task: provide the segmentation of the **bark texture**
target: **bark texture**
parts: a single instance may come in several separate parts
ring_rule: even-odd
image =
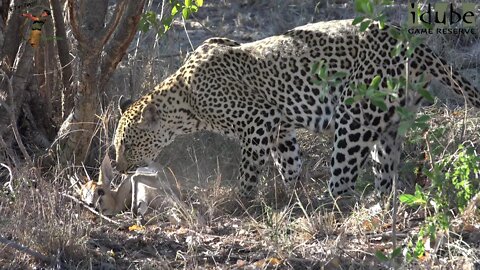
[[[64,138],[61,142],[59,154],[61,161],[76,164],[80,164],[86,161],[96,126],[97,120],[96,113],[99,108],[101,91],[105,88],[117,65],[123,57],[136,32],[139,21],[143,12],[144,0],[136,1],[121,0],[117,2],[114,12],[109,21],[106,21],[108,4],[108,0],[98,0],[94,1],[84,0],[80,1],[68,0],[71,29],[77,42],[80,74],[76,90],[74,109],[63,125],[58,135]]]
[[[72,64],[73,58],[70,52],[70,46],[68,41],[64,19],[60,2],[59,0],[50,0],[50,4],[52,9],[52,13],[54,21],[55,29],[56,44],[58,52],[58,57],[60,62],[62,79],[64,90],[63,97],[62,114],[69,113],[73,107],[73,99],[74,97],[72,89],[73,74],[72,69]]]

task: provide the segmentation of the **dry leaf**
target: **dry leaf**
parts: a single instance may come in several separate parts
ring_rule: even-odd
[[[238,267],[244,267],[246,265],[246,261],[242,260],[237,260],[236,265]]]
[[[452,112],[452,115],[455,117],[463,117],[464,115],[464,111],[460,111],[459,110]]]
[[[364,220],[362,223],[362,226],[365,231],[371,231],[373,230],[373,226],[372,222],[368,220]]]
[[[364,230],[368,231],[372,231],[377,228],[381,226],[380,225],[382,221],[377,217],[373,217],[369,220],[365,220],[362,222],[362,226]]]
[[[465,224],[462,229],[463,232],[467,232],[471,233],[479,231],[479,229],[480,229],[478,224]]]
[[[180,228],[176,230],[176,233],[180,235],[183,235],[188,233],[189,231],[188,229],[184,227],[180,227]]]
[[[129,227],[128,228],[129,231],[141,231],[145,229],[145,227],[140,225],[135,224]]]
[[[282,261],[280,261],[282,260],[274,257],[270,257],[272,258],[268,258],[260,260],[254,263],[254,266],[262,269],[268,267],[272,267],[280,265]]]

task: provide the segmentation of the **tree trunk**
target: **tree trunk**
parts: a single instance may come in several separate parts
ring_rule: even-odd
[[[53,20],[49,19],[44,25],[42,29],[42,41],[39,48],[35,50],[35,63],[36,71],[35,78],[38,85],[38,92],[35,88],[30,94],[29,106],[23,110],[28,120],[33,136],[36,146],[45,147],[45,141],[53,141],[56,131],[53,117],[55,113],[60,113],[59,109],[56,111],[52,110],[60,104],[61,100],[57,98],[54,92],[55,88],[54,84],[55,78],[56,57],[54,45],[55,43],[52,38],[54,34],[53,25]],[[48,5],[48,1],[44,0],[42,4]]]
[[[6,25],[6,22],[8,17],[10,2],[12,1],[8,0],[1,0],[0,2],[1,6],[0,11],[1,21],[2,25]],[[2,30],[3,32],[3,29]]]
[[[4,63],[7,65],[7,69],[12,67],[19,48],[20,42],[22,38],[23,33],[25,33],[24,29],[21,29],[21,26],[24,25],[25,19],[22,18],[19,10],[14,10],[10,12],[10,15],[7,20],[7,28],[5,34],[4,42],[0,54],[0,59],[4,59]],[[20,5],[23,0],[14,0],[12,5]]]
[[[55,26],[55,33],[58,52],[61,68],[62,79],[64,90],[63,96],[62,113],[62,118],[64,118],[64,115],[69,113],[73,107],[74,103],[73,99],[74,97],[71,84],[73,80],[72,65],[73,58],[70,54],[69,46],[67,37],[61,5],[59,0],[50,0],[50,4],[52,8],[52,12],[54,20]]]
[[[5,30],[5,26],[7,22],[8,15],[9,9],[10,0],[0,0],[0,48],[4,47],[3,46],[4,34]]]
[[[77,1],[69,0],[69,12],[72,31],[78,43],[79,59],[81,73],[75,99],[75,105],[72,114],[63,125],[58,137],[67,136],[60,144],[60,160],[64,162],[70,161],[75,164],[85,163],[91,146],[97,121],[96,116],[100,103],[100,90],[104,89],[118,63],[124,55],[135,34],[143,10],[144,0],[134,1],[121,0],[117,2],[114,13],[109,22],[105,23],[108,4],[107,0],[88,1],[88,0],[79,1],[79,7]]]
[[[0,95],[3,103],[9,107],[0,106],[0,140],[5,141],[5,145],[2,147],[10,148],[12,147],[14,138],[11,125],[17,123],[12,123],[13,119],[18,119],[18,115],[27,96],[27,94],[25,90],[32,75],[32,67],[33,49],[24,43],[19,50],[20,55],[16,65],[13,70],[14,72],[11,78],[5,78],[5,82],[10,79],[11,87],[11,91],[6,89],[10,89],[7,82],[5,88]],[[10,158],[15,159],[15,156]]]

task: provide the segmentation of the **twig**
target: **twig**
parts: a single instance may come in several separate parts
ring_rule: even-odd
[[[12,126],[13,134],[20,150],[25,158],[29,166],[33,166],[32,160],[25,147],[20,136],[20,132],[18,132],[17,121],[17,119],[15,119],[15,114],[13,110],[14,105],[13,90],[12,83],[6,72],[0,69],[0,72],[3,77],[7,80],[9,93],[12,104],[10,105],[13,107],[8,106],[3,100],[0,99],[0,105],[2,105],[10,116],[10,125]]]
[[[59,194],[70,199],[80,204],[91,212],[103,219],[116,225],[122,225],[122,224],[109,218],[104,215],[103,215],[97,211],[93,208],[87,205],[82,201],[76,198],[75,197],[65,193],[61,193]]]
[[[183,17],[182,15],[183,26],[186,36],[190,45],[192,50],[196,50],[195,49],[192,43],[186,27],[186,23],[184,18]]]
[[[15,117],[14,110],[3,101],[0,98],[0,105],[4,106],[6,110],[10,117],[10,122],[15,139],[26,162],[27,162],[28,166],[34,169],[35,176],[39,179],[41,178],[41,174],[37,171],[33,164],[33,162],[25,147],[22,140],[16,123],[17,119]],[[2,70],[0,68],[0,75],[2,75],[7,81],[8,86],[9,90],[9,94],[13,106],[14,102],[13,89],[11,81],[7,74]]]
[[[10,167],[3,163],[0,163],[0,167],[1,166],[7,169],[9,173],[10,179],[6,184],[9,188],[9,190],[12,194],[13,195],[15,194],[12,183],[13,179],[13,175],[12,171]]]
[[[222,36],[217,32],[212,30],[208,27],[204,25],[198,17],[197,18],[193,12],[191,15],[196,21],[198,23],[208,32],[213,36]]]
[[[387,239],[392,239],[393,237],[393,232],[391,231],[385,231],[387,232],[371,234],[365,234],[370,238],[382,238],[382,242],[383,241]],[[408,237],[408,233],[397,233],[399,232],[395,233],[396,239],[401,238],[403,239]],[[352,236],[354,236],[353,234]]]
[[[74,57],[71,53],[70,55],[72,56],[72,60],[63,66],[61,66],[58,68],[54,70],[42,73],[34,73],[31,75],[36,76],[43,76],[52,74],[57,73],[58,73],[59,70],[62,70],[66,68],[71,65],[75,61],[76,57]]]
[[[50,257],[44,255],[25,246],[8,239],[0,235],[0,243],[4,244],[8,247],[10,247],[22,252],[23,252],[43,262],[50,264],[54,261],[54,259]]]
[[[1,134],[0,135],[0,149],[2,146],[9,157],[10,157],[13,163],[14,167],[19,167],[18,162],[16,156],[12,151],[12,150],[7,144],[4,140]],[[0,106],[1,104],[1,99],[0,101]]]
[[[392,245],[393,250],[395,250],[397,246],[397,233],[396,229],[397,225],[397,219],[398,205],[397,201],[398,193],[397,183],[398,173],[397,173],[393,175],[393,182],[392,186],[393,190],[393,198],[392,227]],[[394,266],[395,270],[396,268],[396,263]]]

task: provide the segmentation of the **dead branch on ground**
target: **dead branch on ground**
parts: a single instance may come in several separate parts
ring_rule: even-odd
[[[7,246],[5,247],[10,247],[22,252],[35,258],[36,259],[48,264],[50,264],[55,260],[52,258],[44,255],[38,252],[33,250],[28,247],[8,239],[0,235],[0,243],[4,244]]]

